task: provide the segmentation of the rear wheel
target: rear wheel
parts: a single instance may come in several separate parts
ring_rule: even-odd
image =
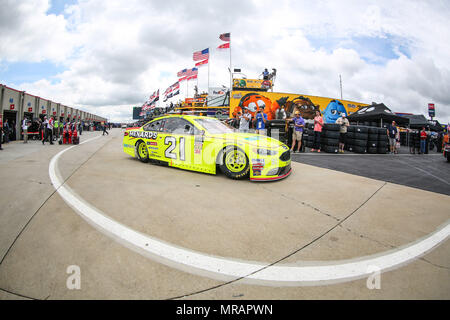
[[[140,141],[136,144],[136,152],[138,159],[142,162],[147,163],[149,160],[148,150],[145,143],[146,142]]]
[[[232,146],[226,148],[223,153],[223,160],[220,166],[221,171],[228,177],[234,179],[243,179],[248,175],[250,167],[248,158],[244,151],[237,147]]]

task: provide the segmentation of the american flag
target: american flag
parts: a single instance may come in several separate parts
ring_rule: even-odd
[[[224,41],[230,41],[230,33],[225,33],[223,34],[222,34],[219,36],[219,40],[220,39]]]
[[[187,77],[186,81],[187,79],[187,81],[197,79],[197,74]]]
[[[186,75],[187,69],[182,69],[184,70],[179,71],[177,74],[178,77],[182,77]]]
[[[217,47],[217,49],[225,49],[230,48],[230,44],[229,42],[224,44],[223,44]]]
[[[193,53],[193,60],[196,61],[204,60],[209,58],[209,48],[206,48],[206,49],[199,51]]]
[[[188,75],[188,77],[193,75],[197,75],[198,73],[198,68],[194,68],[196,67],[193,68],[188,70],[186,74],[187,77]]]
[[[208,64],[209,59],[206,59],[206,60],[198,62],[194,65],[197,67],[197,66],[201,66],[207,64]]]

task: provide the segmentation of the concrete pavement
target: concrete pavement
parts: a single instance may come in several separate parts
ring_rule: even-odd
[[[109,135],[75,147],[64,153],[58,162],[58,169],[67,186],[82,199],[116,221],[134,230],[174,246],[187,249],[207,255],[235,260],[260,262],[269,265],[301,265],[306,262],[354,259],[385,252],[414,242],[449,222],[450,196],[304,164],[293,163],[293,174],[285,180],[267,184],[228,180],[224,175],[214,176],[141,163],[121,151],[122,130],[114,128]],[[51,299],[168,299],[172,298],[209,299],[450,299],[450,249],[448,240],[421,258],[381,275],[381,289],[369,290],[364,279],[329,285],[284,287],[249,284],[241,278],[223,280],[191,270],[163,264],[133,251],[86,222],[55,192],[48,175],[49,160],[68,146],[34,144],[20,145],[20,157],[0,155],[0,182],[0,204],[3,209],[0,215],[0,299],[20,298]],[[69,290],[66,285],[68,277],[67,268],[73,265],[79,266],[81,271],[81,290]],[[102,134],[98,132],[84,132],[82,141]]]

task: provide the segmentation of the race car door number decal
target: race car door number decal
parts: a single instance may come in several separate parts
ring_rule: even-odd
[[[165,145],[169,145],[167,149],[165,151],[165,156],[168,158],[172,159],[177,160],[177,156],[176,153],[171,152],[176,148],[176,145],[177,141],[175,137],[171,136],[166,136],[164,141]],[[180,159],[181,161],[185,161],[185,139],[184,137],[180,137],[179,142],[179,147]]]

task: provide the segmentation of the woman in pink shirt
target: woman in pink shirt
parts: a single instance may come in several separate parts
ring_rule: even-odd
[[[316,110],[316,115],[314,119],[314,148],[310,150],[313,152],[317,150],[317,152],[321,152],[320,149],[320,138],[324,122],[322,117],[320,111]]]

